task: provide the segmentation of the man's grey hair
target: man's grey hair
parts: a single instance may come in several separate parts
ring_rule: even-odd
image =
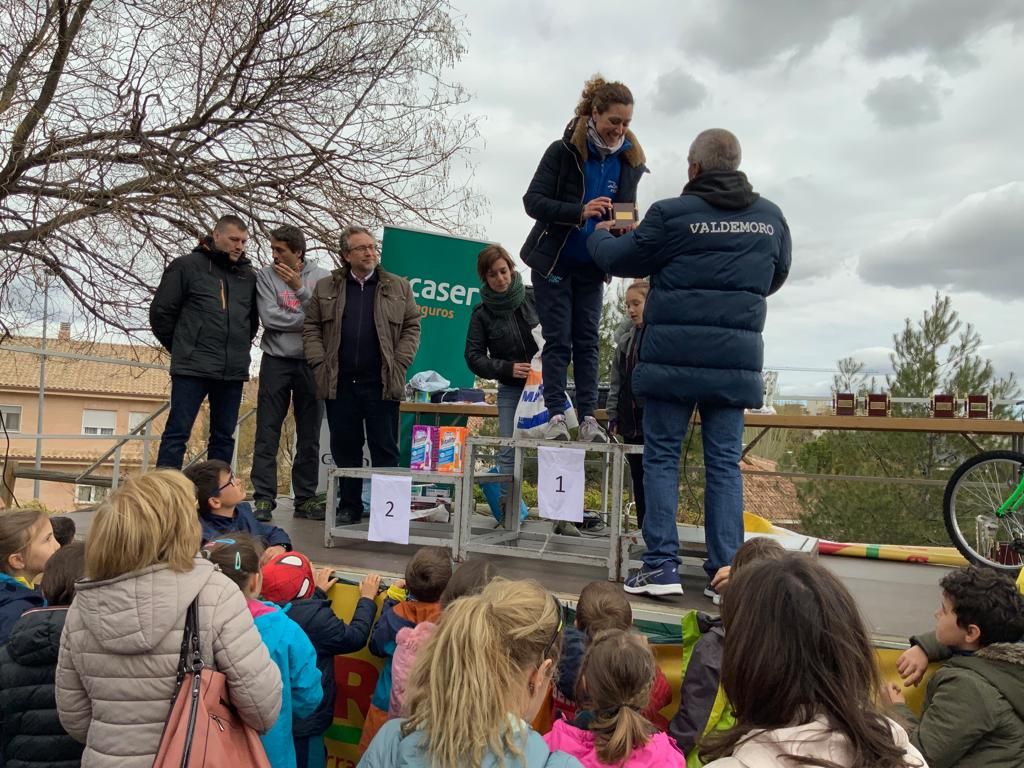
[[[710,129],[700,132],[689,147],[688,162],[698,164],[702,171],[734,171],[738,169],[741,161],[741,149],[739,141],[733,133],[724,129]]]
[[[365,234],[376,239],[371,231],[365,227],[358,225],[349,225],[342,230],[340,237],[340,251],[342,256],[348,255],[349,249],[349,241],[351,237],[356,234]]]

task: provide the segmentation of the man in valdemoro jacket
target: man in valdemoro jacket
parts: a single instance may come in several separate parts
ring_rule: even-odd
[[[171,386],[170,411],[160,444],[157,460],[157,467],[181,468],[186,444],[203,400],[209,397],[210,431],[208,458],[232,463],[234,448],[234,435],[244,382],[249,379],[250,349],[258,328],[255,272],[245,254],[249,227],[236,215],[225,215],[218,220],[211,236],[204,238],[189,254],[174,260],[165,270],[150,307],[150,324],[155,337],[171,354]]]
[[[306,257],[306,241],[301,229],[291,225],[284,225],[269,232],[274,263],[257,272],[257,306],[264,329],[261,342],[263,354],[260,364],[255,436],[251,478],[254,496],[254,513],[259,522],[270,522],[276,504],[278,475],[277,462],[282,426],[291,403],[294,416],[296,447],[291,476],[294,498],[293,517],[324,520],[324,509],[316,500],[319,463],[319,442],[323,408],[317,399],[312,372],[304,357],[302,335],[305,312],[316,283],[330,273]]]
[[[313,370],[318,398],[325,401],[333,461],[339,468],[362,466],[364,434],[373,467],[398,467],[399,403],[403,397],[407,370],[418,349],[420,334],[420,312],[407,279],[380,269],[377,242],[366,228],[349,225],[341,234],[340,245],[344,265],[317,283],[307,308],[303,330],[304,354]],[[361,480],[352,478],[340,480],[336,525],[356,524],[362,519]]]
[[[646,513],[642,531],[646,546],[642,568],[628,577],[624,589],[631,594],[681,595],[677,517],[680,450],[695,407],[700,415],[706,472],[705,513],[707,596],[715,596],[709,582],[719,568],[728,564],[743,541],[743,494],[739,465],[745,409],[763,405],[763,329],[767,310],[766,297],[779,289],[788,275],[792,256],[788,224],[777,206],[756,194],[739,168],[742,151],[735,135],[721,128],[700,132],[689,149],[688,183],[680,196],[654,203],[637,229],[616,239],[602,223],[587,243],[596,265],[615,276],[650,277],[651,286],[644,313],[645,331],[633,380],[634,392],[646,400],[643,418]]]

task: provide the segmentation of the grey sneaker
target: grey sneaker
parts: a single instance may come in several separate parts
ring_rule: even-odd
[[[573,522],[561,520],[559,521],[555,521],[553,525],[553,533],[555,534],[573,537],[581,537],[581,534],[577,526]]]
[[[273,516],[274,502],[267,500],[257,500],[254,505],[253,509],[256,519],[260,522],[272,522]]]
[[[570,434],[565,419],[564,415],[558,414],[550,418],[546,429],[543,434],[543,439],[566,441],[570,440]]]
[[[578,434],[578,441],[583,442],[588,442],[609,443],[609,438],[605,430],[601,427],[593,416],[586,416],[579,427]]]

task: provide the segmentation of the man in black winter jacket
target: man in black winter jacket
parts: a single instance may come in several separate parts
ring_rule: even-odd
[[[246,224],[237,216],[227,214],[218,220],[210,237],[204,238],[192,252],[175,260],[166,268],[150,307],[150,324],[155,337],[171,354],[171,388],[170,411],[160,444],[156,466],[181,469],[186,443],[203,400],[209,397],[210,411],[209,458],[231,463],[234,450],[234,432],[241,400],[243,383],[249,378],[250,349],[258,328],[255,272],[245,254],[248,232]]]

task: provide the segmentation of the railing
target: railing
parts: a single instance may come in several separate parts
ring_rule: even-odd
[[[9,507],[14,499],[14,483],[18,478],[44,482],[90,485],[101,488],[117,488],[121,477],[122,449],[131,442],[142,442],[141,471],[150,469],[150,443],[162,439],[160,434],[152,434],[154,421],[171,407],[169,401],[164,401],[126,434],[104,435],[47,433],[41,432],[30,433],[20,432],[7,440],[36,440],[36,465],[32,467],[21,466],[6,455],[3,460],[2,479],[0,486],[0,499]],[[114,441],[110,448],[81,472],[69,472],[40,468],[43,459],[42,444],[44,440],[61,440]],[[170,370],[164,364],[41,348],[5,344],[0,346],[0,352],[32,354],[45,359],[51,357],[145,369]],[[239,416],[235,430],[236,446],[232,464],[237,460],[237,440],[239,427],[256,412],[254,408]],[[45,402],[45,381],[40,382],[40,426]],[[185,465],[190,466],[204,459],[208,452],[208,446]],[[112,458],[111,475],[94,473]],[[88,509],[91,504],[81,504],[79,509]]]

